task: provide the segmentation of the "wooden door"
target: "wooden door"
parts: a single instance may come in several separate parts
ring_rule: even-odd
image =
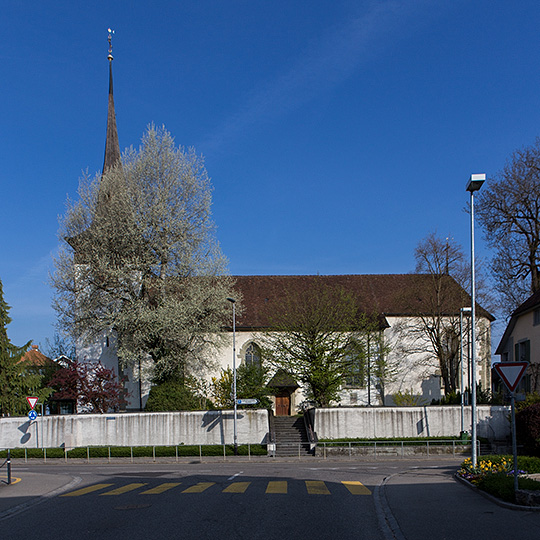
[[[290,393],[281,393],[276,396],[276,416],[286,416],[290,415]]]

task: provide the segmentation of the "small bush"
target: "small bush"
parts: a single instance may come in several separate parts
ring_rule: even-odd
[[[67,451],[67,459],[107,458],[111,458],[150,457],[155,457],[196,456],[224,456],[224,445],[179,445],[177,446],[167,446],[111,447],[79,447]],[[244,444],[238,446],[238,455],[267,455],[267,449],[266,445],[257,444],[251,445]],[[65,452],[63,448],[47,448],[46,453],[46,458],[65,458]],[[44,459],[44,452],[40,449],[26,449],[26,458]],[[11,458],[25,458],[25,448],[17,448],[11,450]],[[234,455],[234,445],[225,445],[225,455],[230,456]],[[3,449],[0,453],[0,458],[6,459],[8,451]]]
[[[396,406],[417,406],[424,405],[425,401],[421,395],[414,394],[413,389],[408,389],[410,390],[400,391],[392,395],[393,400]]]
[[[536,402],[523,408],[516,413],[516,433],[519,444],[523,445],[525,453],[534,456],[540,456],[540,403]]]
[[[488,493],[505,501],[513,503],[515,502],[514,484],[514,476],[503,473],[482,476],[476,484],[479,488]],[[518,480],[518,489],[536,490],[540,490],[540,482],[534,480],[529,478],[521,477]]]
[[[145,407],[145,411],[152,412],[187,411],[190,410],[206,410],[214,408],[212,403],[205,398],[197,396],[180,381],[170,380],[161,383],[152,387]]]

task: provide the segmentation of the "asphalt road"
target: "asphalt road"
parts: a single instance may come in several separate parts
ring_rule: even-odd
[[[303,461],[295,463],[235,463],[108,465],[52,465],[28,466],[27,469],[43,473],[70,475],[81,480],[76,486],[0,522],[0,537],[4,540],[36,539],[43,540],[84,539],[100,540],[185,539],[314,539],[348,538],[376,540],[385,537],[379,526],[374,490],[384,477],[406,467],[406,463],[327,463]]]
[[[540,509],[502,506],[453,478],[462,458],[432,458],[428,460],[328,461],[312,459],[291,462],[265,459],[251,462],[233,459],[227,462],[131,463],[116,461],[109,463],[14,463],[14,475],[22,480],[10,486],[0,483],[0,540],[82,540],[239,539],[280,539],[309,540],[316,539],[425,540],[433,538],[452,540],[456,538],[534,540],[540,538]]]

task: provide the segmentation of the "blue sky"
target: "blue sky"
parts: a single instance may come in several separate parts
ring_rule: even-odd
[[[221,245],[233,274],[297,274],[402,273],[414,270],[414,247],[429,232],[452,237],[469,250],[469,219],[463,210],[468,198],[464,185],[471,173],[496,173],[515,149],[532,143],[540,132],[540,5],[539,1],[467,0],[440,1],[246,0],[62,1],[4,0],[2,4],[0,60],[4,83],[0,87],[1,118],[0,143],[1,214],[0,275],[13,320],[7,333],[14,344],[53,338],[55,318],[48,281],[52,255],[57,248],[58,216],[63,213],[67,194],[75,196],[81,171],[98,172],[103,162],[108,80],[107,27],[114,27],[114,88],[120,147],[137,146],[148,123],[164,124],[181,146],[193,146],[203,155],[214,186],[213,212]],[[476,249],[489,257],[479,233]]]

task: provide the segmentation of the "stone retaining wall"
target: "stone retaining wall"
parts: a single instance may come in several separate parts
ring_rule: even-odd
[[[85,414],[38,417],[36,421],[31,422],[27,417],[0,418],[0,448],[16,448],[65,447],[70,448],[86,446],[151,446],[189,444],[233,444],[233,411],[204,411],[157,413]],[[241,410],[237,416],[237,435],[239,444],[265,444],[268,433],[268,412],[264,410]]]

